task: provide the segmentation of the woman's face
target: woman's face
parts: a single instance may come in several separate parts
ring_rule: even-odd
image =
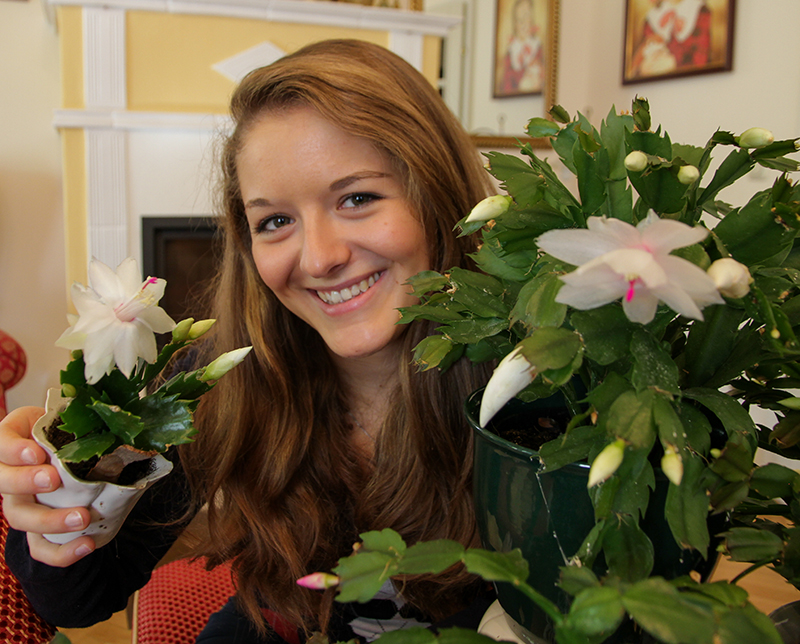
[[[430,267],[424,230],[405,197],[403,187],[387,156],[365,140],[346,133],[306,106],[262,116],[248,131],[237,160],[237,171],[251,235],[253,257],[261,278],[283,305],[315,329],[333,353],[344,358],[367,356],[392,348],[402,332],[397,308],[417,303],[405,282],[416,273]]]

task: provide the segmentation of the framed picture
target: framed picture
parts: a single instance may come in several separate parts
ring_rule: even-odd
[[[546,57],[547,41],[550,28],[548,0],[496,0],[493,96],[497,98],[543,94],[546,76]]]
[[[626,0],[625,34],[623,70],[623,84],[627,84],[728,70],[732,69],[732,59],[735,7],[735,0]]]
[[[559,24],[559,0],[495,0],[492,4],[480,2],[475,17],[479,43],[494,40],[493,57],[484,57],[484,46],[476,46],[472,54],[471,105],[469,111],[470,118],[465,124],[479,148],[515,148],[518,142],[528,143],[535,147],[550,148],[549,139],[532,139],[523,133],[525,124],[533,116],[547,117],[548,111],[556,102]]]

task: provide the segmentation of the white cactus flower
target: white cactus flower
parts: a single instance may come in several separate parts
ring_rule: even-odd
[[[485,389],[482,397],[479,415],[479,425],[484,428],[494,415],[513,397],[533,381],[537,372],[517,347],[498,364]]]

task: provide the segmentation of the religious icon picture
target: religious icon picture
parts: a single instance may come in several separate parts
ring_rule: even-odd
[[[624,84],[728,70],[732,69],[733,34],[735,7],[735,0],[626,0],[626,16],[623,76]]]
[[[494,67],[493,97],[498,98],[514,96],[542,94],[545,85],[546,55],[550,26],[548,22],[550,0],[497,0]]]

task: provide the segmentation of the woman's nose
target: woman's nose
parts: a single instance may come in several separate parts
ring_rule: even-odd
[[[327,216],[305,217],[303,232],[303,245],[300,263],[300,268],[309,275],[316,278],[326,277],[348,262],[350,257],[350,248],[346,237],[340,227]]]

